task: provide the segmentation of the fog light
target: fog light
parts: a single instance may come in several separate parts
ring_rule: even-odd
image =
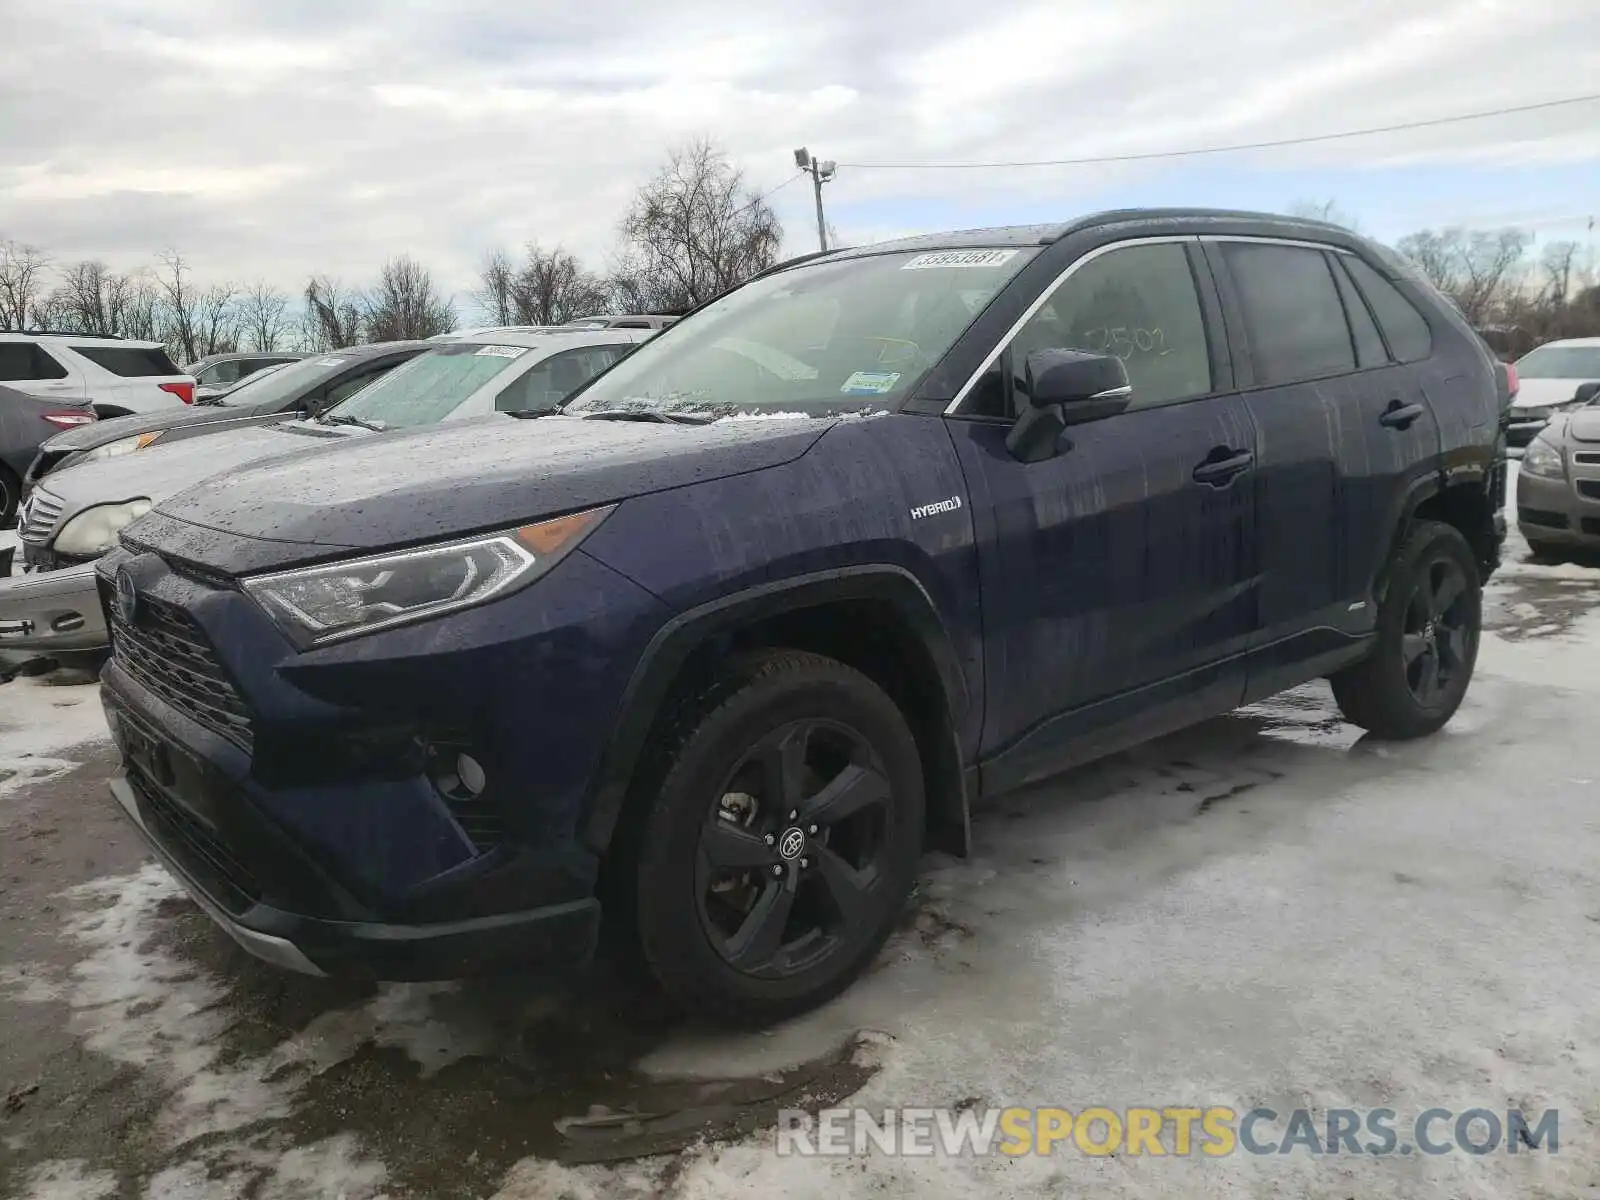
[[[472,757],[464,753],[457,756],[455,764],[456,775],[463,789],[474,797],[481,794],[486,784],[486,777],[483,767]]]

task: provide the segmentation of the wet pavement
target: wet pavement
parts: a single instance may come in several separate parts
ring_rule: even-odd
[[[458,985],[347,985],[282,974],[240,952],[146,858],[105,794],[112,761],[92,688],[43,676],[0,685],[0,1197],[465,1197],[1125,1195],[1411,1195],[1437,1186],[1457,1195],[1574,1195],[1600,1184],[1595,1122],[1600,1120],[1600,969],[1600,819],[1591,815],[1600,747],[1600,565],[1529,565],[1518,541],[1489,592],[1479,677],[1457,721],[1429,742],[1386,747],[1340,721],[1325,685],[1313,685],[1092,766],[978,813],[971,860],[930,857],[899,932],[862,983],[821,1012],[764,1035],[669,1023],[623,980],[602,974],[555,993],[504,980]],[[1227,1103],[1560,1106],[1562,1155],[1384,1162],[1108,1160],[777,1159],[770,1131],[778,1109],[823,1107],[850,1096],[877,1105]]]

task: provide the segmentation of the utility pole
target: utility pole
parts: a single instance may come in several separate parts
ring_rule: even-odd
[[[802,147],[794,150],[794,159],[797,167],[811,175],[813,181],[819,243],[819,248],[824,252],[828,250],[825,218],[822,197],[822,184],[833,179],[836,173],[836,163],[832,161],[819,161],[811,156],[807,148]]]

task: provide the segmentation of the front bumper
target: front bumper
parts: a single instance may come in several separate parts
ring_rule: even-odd
[[[0,580],[0,650],[77,651],[103,649],[108,643],[107,629],[98,596],[93,562],[56,570],[14,575]]]
[[[1532,544],[1565,546],[1590,549],[1600,548],[1600,464],[1589,466],[1572,464],[1566,478],[1548,478],[1519,473],[1517,483],[1517,503],[1518,525],[1525,539]]]

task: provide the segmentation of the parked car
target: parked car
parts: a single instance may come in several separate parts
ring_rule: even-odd
[[[366,435],[503,412],[539,416],[649,335],[631,330],[568,332],[496,336],[494,341],[436,344],[388,343],[294,364],[224,399],[242,405],[258,387],[286,403],[292,395],[279,385],[293,371],[311,387],[319,416],[294,420],[304,407],[295,403],[266,414],[252,401],[247,415],[219,431],[184,426],[142,432],[132,427],[97,450],[161,440],[138,454],[58,468],[28,493],[19,517],[20,539],[27,575],[0,582],[0,627],[12,630],[9,646],[43,652],[96,650],[107,645],[106,625],[96,596],[92,561],[114,545],[117,531],[161,500],[211,476],[232,473],[248,463]],[[504,432],[498,428],[479,434],[493,440]]]
[[[12,528],[22,490],[22,480],[41,443],[60,431],[92,423],[97,419],[88,399],[54,400],[28,394],[0,385],[0,528]]]
[[[233,384],[210,387],[197,387],[195,403],[201,405],[212,403],[235,389],[260,377],[289,364],[286,363],[274,363],[254,370],[242,376]]]
[[[665,314],[621,314],[580,318],[567,322],[567,327],[592,329],[619,328],[661,330],[675,323],[679,317]]]
[[[1571,339],[1549,342],[1517,360],[1514,365],[1519,388],[1507,434],[1509,444],[1514,447],[1526,447],[1554,414],[1575,405],[1574,396],[1580,384],[1600,380],[1600,337]]]
[[[25,492],[31,491],[41,478],[60,470],[190,438],[276,422],[291,414],[314,415],[343,401],[394,368],[435,347],[421,340],[365,344],[279,367],[267,376],[257,376],[221,397],[200,401],[192,408],[121,418],[50,439],[43,445],[25,477]]]
[[[562,326],[516,325],[473,327],[435,335],[427,340],[434,342],[480,339],[489,334],[541,332],[548,332],[567,328]]]
[[[899,920],[924,847],[964,852],[970,802],[1324,675],[1346,716],[1382,738],[1418,738],[1448,722],[1469,684],[1479,639],[1481,583],[1497,566],[1505,524],[1494,503],[1501,401],[1489,351],[1435,291],[1368,241],[1330,225],[1247,213],[1122,211],[1061,225],[944,234],[840,251],[767,271],[652,338],[550,416],[493,431],[469,422],[261,464],[159,501],[96,566],[115,641],[102,692],[126,771],[112,788],[131,820],[216,921],[260,958],[309,973],[424,980],[513,965],[568,972],[592,951],[604,916],[677,1003],[736,1022],[777,1020],[835,995],[863,970]]]
[[[291,363],[311,356],[303,352],[272,351],[268,352],[237,352],[208,355],[185,368],[196,379],[196,400],[224,394],[264,368]]]
[[[44,331],[0,332],[0,384],[30,394],[69,401],[90,400],[98,417],[106,418],[165,409],[193,403],[195,380],[178,369],[161,343]]]
[[[1573,404],[1558,411],[1526,447],[1517,476],[1517,517],[1520,530],[1535,555],[1551,559],[1573,550],[1600,551],[1600,402],[1600,380],[1584,383],[1576,389]]]

